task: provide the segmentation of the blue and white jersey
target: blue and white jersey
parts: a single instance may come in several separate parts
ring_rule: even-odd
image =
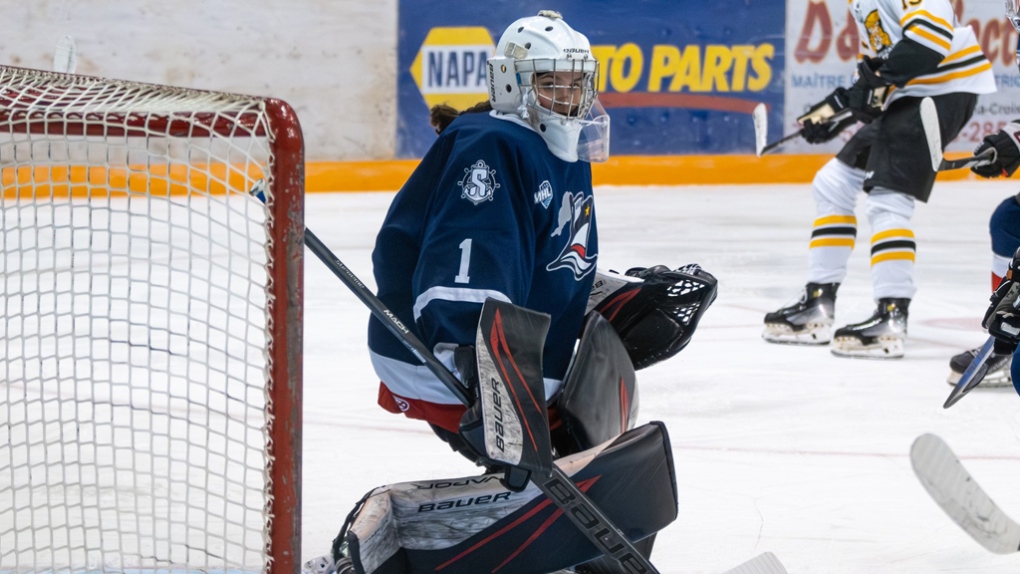
[[[551,154],[541,136],[515,117],[493,113],[465,113],[445,129],[393,201],[376,240],[373,262],[379,297],[453,371],[453,348],[473,344],[483,301],[490,297],[551,315],[551,323],[544,349],[544,371],[547,398],[556,392],[567,369],[582,322],[596,267],[597,241],[590,163],[562,161]],[[415,410],[406,401],[452,405],[460,402],[374,317],[369,324],[369,346],[375,368],[385,388],[380,390],[380,404],[392,411],[392,401],[410,417]]]

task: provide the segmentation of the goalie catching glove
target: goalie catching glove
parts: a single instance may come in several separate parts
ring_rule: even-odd
[[[695,263],[673,270],[661,265],[647,268],[631,268],[624,276],[614,272],[598,273],[589,299],[588,310],[594,309],[608,319],[622,340],[635,369],[645,368],[675,355],[688,344],[702,316],[717,296],[717,279]]]

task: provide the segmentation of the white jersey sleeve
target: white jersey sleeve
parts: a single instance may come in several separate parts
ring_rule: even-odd
[[[958,23],[950,0],[851,0],[850,11],[857,23],[861,39],[862,53],[885,58],[898,42],[908,39],[943,56],[943,60],[936,71],[911,79],[905,86],[893,90],[885,105],[905,96],[922,97],[958,92],[981,94],[994,92],[996,88],[991,64],[983,53],[971,28]]]

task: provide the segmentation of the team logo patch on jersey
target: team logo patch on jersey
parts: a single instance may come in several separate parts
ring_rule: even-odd
[[[490,168],[483,160],[479,160],[469,168],[464,169],[465,173],[464,177],[458,184],[462,189],[461,197],[467,199],[476,205],[493,199],[495,190],[499,188],[500,184],[495,182],[495,170]]]
[[[558,257],[545,268],[549,271],[565,268],[572,271],[576,280],[580,280],[593,270],[595,266],[597,254],[588,254],[588,243],[593,215],[593,200],[591,196],[585,197],[582,193],[572,194],[566,191],[558,216],[558,224],[552,233],[551,237],[559,236],[566,227],[570,234],[565,247]]]
[[[406,412],[410,409],[410,405],[407,401],[402,398],[398,397],[394,395],[393,397],[394,401],[401,412]]]
[[[553,191],[550,183],[546,180],[541,183],[538,190],[534,195],[534,200],[535,204],[540,204],[546,209],[550,206],[553,196]]]
[[[870,45],[873,51],[879,53],[884,49],[891,46],[892,42],[887,32],[885,31],[880,18],[879,12],[876,10],[869,13],[865,19],[865,26],[868,32]]]

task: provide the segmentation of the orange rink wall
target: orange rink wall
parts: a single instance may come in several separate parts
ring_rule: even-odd
[[[257,167],[213,164],[194,169],[186,165],[179,164],[172,166],[138,166],[130,168],[107,168],[103,166],[35,167],[28,166],[0,168],[0,180],[5,198],[50,196],[55,197],[84,197],[101,193],[132,191],[174,195],[188,193],[188,189],[201,189],[215,195],[225,193],[227,188],[242,189],[252,180],[263,176]],[[734,185],[808,183],[832,155],[777,155],[760,157],[751,155],[615,156],[605,163],[592,165],[594,185],[633,186]],[[400,188],[420,162],[415,160],[333,162],[317,161],[305,162],[305,192],[395,191]],[[979,179],[967,169],[939,173],[939,180]],[[955,157],[967,154],[951,154]]]
[[[673,186],[682,185],[810,183],[817,171],[834,155],[777,155],[758,157],[752,155],[616,156],[602,164],[592,164],[593,185],[636,186]],[[306,192],[365,191],[394,191],[400,188],[418,164],[418,160],[394,160],[390,161],[306,162]],[[938,181],[969,179],[979,179],[967,169],[940,172]],[[947,154],[951,159],[968,154]]]

